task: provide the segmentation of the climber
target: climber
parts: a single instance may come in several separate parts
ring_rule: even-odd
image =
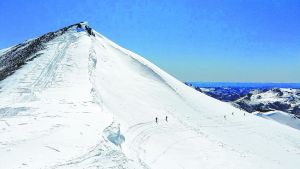
[[[88,27],[87,31],[89,35],[92,35],[92,31],[91,28]]]
[[[158,123],[158,118],[156,116],[155,121],[156,119],[156,123]]]
[[[88,34],[91,35],[92,35],[92,29],[86,25],[85,28]]]
[[[77,24],[76,30],[77,32],[81,32],[85,30],[83,29],[81,24]]]
[[[165,117],[166,122],[168,122],[168,116]]]

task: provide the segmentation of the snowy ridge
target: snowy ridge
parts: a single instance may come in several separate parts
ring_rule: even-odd
[[[0,83],[1,90],[0,95],[0,164],[6,168],[139,168],[172,169],[187,168],[191,169],[206,168],[292,168],[299,165],[300,149],[299,144],[300,138],[299,131],[252,115],[245,115],[243,111],[198,92],[188,87],[150,62],[138,55],[119,46],[93,30],[78,31],[76,23],[59,36],[43,43],[43,48],[33,53],[29,57],[38,55],[15,70],[13,74],[4,78]],[[6,59],[11,56],[0,54]],[[85,29],[86,23],[80,27]],[[158,124],[154,121],[158,116]]]
[[[85,25],[85,23],[79,23],[66,27],[54,32],[50,32],[38,38],[31,39],[10,48],[6,49],[2,52],[0,53],[2,56],[0,59],[0,80],[2,80],[13,73],[14,71],[18,69],[28,61],[32,60],[33,59],[39,55],[40,54],[36,52],[38,52],[45,48],[44,44],[52,40],[58,36],[62,35],[70,29],[78,25]]]

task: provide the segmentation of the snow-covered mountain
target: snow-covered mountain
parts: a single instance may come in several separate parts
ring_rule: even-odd
[[[275,110],[277,110],[293,114],[300,118],[300,89],[294,89],[276,88],[272,88],[274,89],[266,90],[254,90],[249,93],[245,96],[233,102],[238,105],[245,110],[249,112],[259,111],[262,112],[267,112]]]
[[[226,168],[252,169],[257,168],[297,168],[300,164],[300,131],[292,128],[244,112],[227,103],[222,102],[198,92],[182,83],[142,57],[119,46],[88,27],[86,23],[79,23],[25,42],[0,52],[0,158],[1,168],[9,169],[16,168],[124,168],[132,169],[137,168],[171,169]],[[158,123],[154,122],[157,116]]]
[[[253,113],[257,115],[292,127],[300,130],[300,91],[298,88],[274,88],[274,86],[268,86],[268,84],[258,84],[256,87],[254,83],[247,86],[243,84],[239,87],[234,84],[234,86],[221,86],[215,87],[218,83],[213,86],[209,86],[199,87],[198,84],[188,83],[186,82],[185,84],[192,87],[196,90],[219,100],[232,103],[236,107],[243,109],[250,113]],[[293,85],[297,87],[298,84],[280,84],[278,86],[288,87],[287,86],[293,87]]]

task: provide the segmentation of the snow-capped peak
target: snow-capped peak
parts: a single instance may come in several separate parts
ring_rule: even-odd
[[[0,130],[0,163],[3,168],[148,168],[162,169],[171,168],[221,168],[294,168],[299,165],[299,144],[300,138],[299,131],[252,115],[245,115],[244,111],[200,93],[187,86],[144,58],[119,46],[93,30],[85,23],[79,23],[64,28],[11,48],[3,52],[0,57],[0,71],[1,75],[0,88]]]

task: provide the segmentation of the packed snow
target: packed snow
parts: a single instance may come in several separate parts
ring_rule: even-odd
[[[285,112],[279,111],[271,111],[269,112],[264,113],[260,112],[254,112],[255,115],[268,119],[273,120],[282,124],[285,125],[292,127],[296,129],[300,130],[300,119],[293,115],[289,114]]]
[[[247,113],[228,104],[212,98],[194,90],[176,79],[142,57],[119,46],[93,30],[95,37],[84,31],[80,31],[74,26],[65,33],[44,44],[46,48],[38,52],[40,55],[27,63],[0,82],[0,160],[1,168],[106,168],[119,168],[188,169],[237,168],[242,169],[265,168],[280,169],[284,168],[293,169],[300,166],[300,131]]]

